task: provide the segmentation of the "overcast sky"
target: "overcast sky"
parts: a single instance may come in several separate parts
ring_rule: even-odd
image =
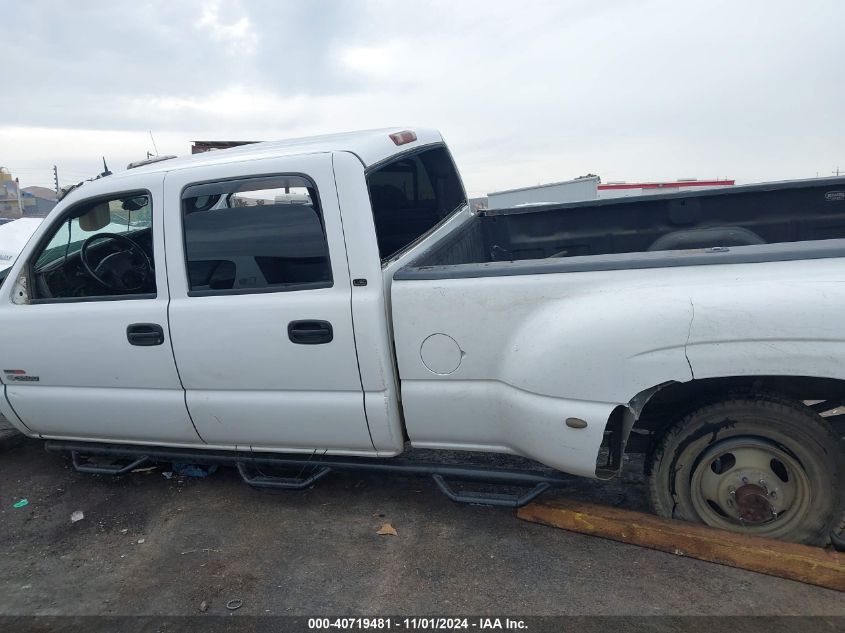
[[[103,154],[113,170],[152,151],[151,129],[160,154],[187,154],[193,139],[271,139],[394,125],[421,125],[439,128],[449,142],[470,194],[567,179],[592,172],[607,181],[731,177],[744,182],[829,175],[838,166],[845,171],[845,1],[624,2],[612,0],[534,2],[449,0],[442,2],[225,0],[36,2],[4,2],[4,32],[0,45],[4,82],[0,97],[0,161],[26,184],[52,185],[52,164],[58,164],[62,185],[96,174]]]

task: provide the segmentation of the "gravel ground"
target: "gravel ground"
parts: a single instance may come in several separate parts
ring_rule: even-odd
[[[223,469],[205,479],[162,476],[162,468],[117,478],[77,474],[64,456],[46,453],[41,443],[17,435],[0,441],[0,615],[222,615],[228,600],[243,600],[237,615],[405,614],[616,615],[845,615],[845,595],[833,591],[518,521],[513,510],[455,504],[441,496],[430,479],[332,474],[315,487],[303,492],[261,493],[242,484],[233,470]],[[646,507],[640,464],[632,462],[620,480],[604,483],[574,478],[558,494],[637,509]],[[376,530],[389,522],[398,535],[379,536]],[[84,519],[71,523],[71,513],[83,511]],[[16,510],[12,504],[23,497],[30,503]]]

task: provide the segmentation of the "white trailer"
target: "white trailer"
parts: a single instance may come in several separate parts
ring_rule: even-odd
[[[3,270],[11,266],[34,232],[42,222],[42,218],[21,218],[0,225],[0,270]]]

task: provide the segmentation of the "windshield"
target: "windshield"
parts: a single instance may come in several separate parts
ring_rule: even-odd
[[[126,235],[151,227],[152,223],[150,199],[145,195],[135,195],[129,197],[83,207],[75,215],[64,221],[35,263],[35,271],[39,272],[54,262],[79,252],[84,241],[90,237],[99,233],[108,233]]]

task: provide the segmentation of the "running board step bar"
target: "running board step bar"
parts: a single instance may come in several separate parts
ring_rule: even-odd
[[[80,461],[80,453],[77,451],[71,451],[72,462],[75,470],[82,473],[93,474],[122,475],[126,474],[150,461],[148,456],[144,455],[139,457],[127,465],[122,465],[114,462],[107,464],[102,464]]]
[[[433,474],[432,478],[442,493],[454,502],[471,504],[518,508],[529,503],[551,487],[549,483],[545,482],[537,483],[533,488],[522,495],[485,492],[473,492],[469,491],[457,492],[438,474]]]
[[[570,484],[573,478],[562,473],[494,468],[470,465],[466,466],[393,458],[344,457],[292,454],[258,453],[247,451],[227,451],[89,443],[49,440],[45,444],[46,451],[71,454],[74,467],[80,472],[98,474],[123,475],[148,462],[171,462],[235,467],[244,481],[252,487],[294,490],[303,490],[313,485],[333,471],[400,474],[432,477],[440,491],[454,502],[507,507],[520,507],[530,502],[555,485]],[[458,491],[446,480],[470,482],[478,484],[528,488],[527,492],[520,494],[466,491]],[[294,477],[260,474],[261,468],[301,473]],[[81,461],[82,457],[109,457],[113,463],[100,465]],[[126,465],[115,463],[120,460],[129,461]]]
[[[309,477],[286,477],[263,475],[253,476],[245,462],[237,462],[237,469],[243,481],[250,486],[257,488],[266,488],[296,490],[303,490],[313,485],[319,480],[333,470],[329,466],[324,466]]]

